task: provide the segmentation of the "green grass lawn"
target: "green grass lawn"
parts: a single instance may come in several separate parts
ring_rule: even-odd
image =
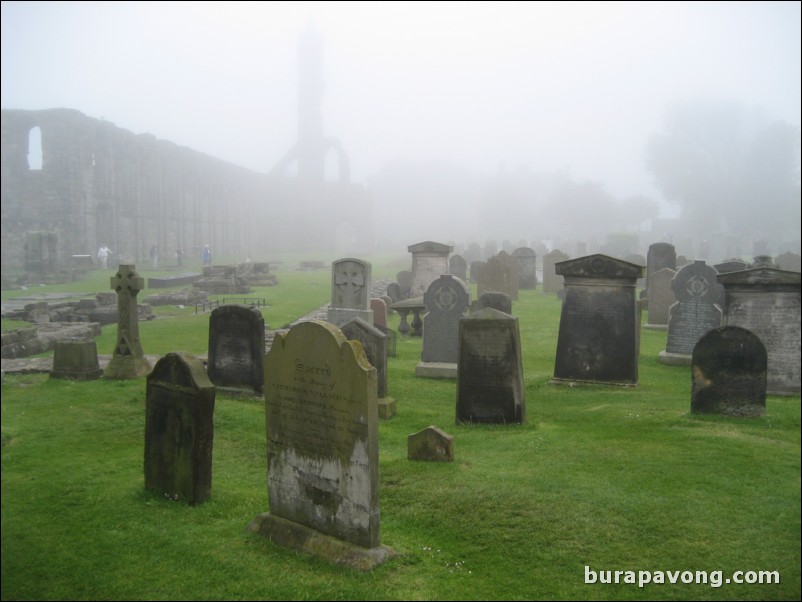
[[[268,510],[263,402],[217,394],[212,499],[196,508],[145,493],[143,472],[145,380],[76,382],[50,380],[46,375],[6,375],[2,393],[2,600],[123,599],[183,600],[272,599],[463,599],[800,600],[800,397],[769,397],[765,417],[750,419],[690,416],[691,369],[659,365],[657,355],[665,346],[665,332],[643,330],[638,388],[551,386],[561,303],[539,291],[523,291],[513,308],[520,321],[528,421],[523,425],[455,425],[455,382],[415,378],[414,368],[421,354],[421,339],[398,338],[397,357],[389,359],[389,394],[398,400],[398,415],[380,424],[380,484],[382,541],[401,555],[369,573],[356,573],[282,548],[244,531],[255,514]],[[281,271],[279,287],[260,289],[248,296],[268,297],[265,322],[278,328],[329,300],[329,273]],[[148,355],[180,350],[205,354],[208,341],[208,313],[195,315],[194,308],[159,308],[158,319],[139,324],[143,348]],[[722,580],[719,588],[709,584],[627,584],[585,583],[585,571],[703,571]],[[408,462],[407,435],[434,424],[455,437],[455,463]],[[725,583],[739,571],[778,571],[779,584]],[[116,328],[107,326],[98,340],[98,353],[112,353]],[[93,273],[97,291],[108,290],[108,274]],[[72,291],[86,290],[87,283],[71,283]]]

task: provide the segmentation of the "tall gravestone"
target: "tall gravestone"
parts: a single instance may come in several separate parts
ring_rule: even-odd
[[[709,331],[701,337],[694,348],[692,356],[692,384],[691,413],[707,413],[737,416],[759,416],[765,414],[767,373],[767,355],[765,347],[757,336],[744,328],[733,326],[722,326]]]
[[[208,366],[208,376],[216,386],[236,390],[249,390],[261,395],[263,391],[264,376],[265,330],[264,319],[259,308],[242,305],[226,305],[218,307],[211,312],[209,323]]]
[[[480,275],[486,264],[485,261],[478,260],[471,262],[470,267],[470,283],[477,283],[479,279]]]
[[[534,250],[528,247],[519,247],[513,251],[512,255],[516,258],[518,266],[518,278],[519,288],[524,290],[535,289],[537,285],[537,256]]]
[[[105,378],[116,379],[135,379],[150,373],[151,366],[144,354],[140,341],[138,325],[137,295],[144,288],[144,279],[138,274],[134,265],[127,264],[119,266],[118,271],[110,280],[111,288],[117,292],[118,318],[117,341],[111,358],[103,374]]]
[[[399,287],[400,299],[397,300],[409,299],[411,295],[413,280],[413,273],[409,270],[402,270],[397,273],[396,278]]]
[[[388,381],[387,362],[388,352],[387,337],[381,330],[358,317],[341,327],[341,331],[348,340],[355,340],[361,343],[366,356],[369,362],[377,370],[377,388],[379,417],[385,419],[390,418],[396,412],[396,401],[388,395]]]
[[[464,282],[468,282],[467,265],[466,259],[459,255],[454,255],[449,258],[449,273],[455,276]]]
[[[800,391],[800,351],[802,340],[800,333],[800,273],[770,268],[755,268],[718,275],[718,280],[724,288],[723,319],[724,324],[746,328],[760,338],[768,353],[767,392],[774,395],[798,395]]]
[[[592,383],[635,386],[638,382],[638,309],[636,291],[637,279],[643,277],[645,267],[601,254],[597,254],[557,263],[554,270],[565,279],[565,293],[562,308],[557,345],[553,383]]]
[[[428,312],[424,318],[421,362],[416,366],[415,376],[439,378],[457,378],[457,369],[460,319],[465,315],[470,301],[470,291],[463,281],[452,275],[442,275],[431,283],[424,296],[424,302]]]
[[[341,326],[358,317],[371,325],[373,322],[373,313],[370,307],[371,283],[371,263],[353,258],[344,258],[332,262],[331,301],[327,314],[327,320],[336,326]]]
[[[506,293],[511,299],[514,299],[513,292],[513,278],[518,276],[512,272],[510,264],[505,258],[498,255],[488,259],[485,263],[480,272],[477,282],[477,295],[480,296],[486,292],[494,291]]]
[[[347,340],[340,330],[326,322],[313,320],[295,325],[286,333],[278,333],[265,359],[265,393],[269,512],[257,515],[248,526],[248,531],[261,534],[282,545],[322,557],[329,561],[365,571],[393,556],[392,550],[380,544],[377,382],[376,369],[369,363],[360,342]]]
[[[669,315],[666,349],[659,354],[658,362],[668,365],[690,365],[694,346],[706,332],[721,325],[722,313],[719,305],[722,295],[722,286],[716,281],[717,273],[714,267],[709,266],[702,260],[696,260],[679,269],[672,281],[672,289],[677,300],[670,308]]]
[[[440,276],[449,273],[449,255],[453,250],[453,246],[429,241],[408,246],[408,250],[412,255],[412,283],[410,293],[410,297],[414,298],[423,296],[430,284]]]
[[[648,281],[648,291],[647,295],[648,303],[648,316],[646,328],[650,329],[667,330],[668,326],[669,308],[677,301],[671,285],[676,272],[673,269],[663,268],[652,274]]]
[[[214,423],[215,387],[208,378],[202,363],[190,354],[177,352],[167,354],[159,360],[147,378],[144,470],[145,476],[145,488],[194,505],[203,502],[211,496]]]
[[[517,300],[519,292],[519,284],[518,263],[517,258],[506,251],[501,251],[497,256],[500,260],[506,264],[509,277],[509,290],[503,292],[508,292],[512,300]]]
[[[677,266],[676,261],[676,250],[673,244],[662,242],[650,244],[647,253],[646,265],[647,269],[646,284],[647,298],[650,290],[652,276],[657,274],[661,270],[666,268],[675,271]]]
[[[456,409],[456,423],[523,423],[525,419],[525,398],[519,326],[517,318],[488,307],[459,321],[459,352]]]
[[[555,267],[557,263],[569,260],[568,255],[558,250],[554,250],[543,256],[543,284],[542,289],[543,293],[558,293],[564,290],[563,287],[564,281],[563,277],[555,272]]]

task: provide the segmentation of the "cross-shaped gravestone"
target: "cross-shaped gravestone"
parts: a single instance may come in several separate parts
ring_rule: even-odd
[[[148,374],[151,370],[151,366],[145,357],[140,343],[138,327],[138,317],[136,296],[144,287],[144,279],[137,273],[134,265],[120,265],[118,271],[111,279],[111,288],[117,292],[118,312],[118,324],[117,339],[112,358],[104,372],[104,377],[116,379],[134,379]]]

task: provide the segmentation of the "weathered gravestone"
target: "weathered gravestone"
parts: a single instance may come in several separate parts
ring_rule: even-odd
[[[471,305],[471,312],[473,313],[482,309],[489,307],[508,314],[512,314],[512,301],[506,293],[490,291],[484,293],[475,301]]]
[[[286,333],[278,333],[265,359],[265,393],[269,511],[254,518],[248,526],[248,531],[260,534],[286,547],[316,555],[329,561],[366,571],[392,556],[394,551],[380,544],[377,382],[376,369],[369,364],[360,342],[347,340],[340,330],[326,322],[313,320],[295,325]]]
[[[461,319],[459,323],[459,351],[456,410],[456,423],[523,423],[525,419],[525,397],[519,327],[517,318],[490,308],[486,308]]]
[[[463,281],[452,275],[442,275],[431,283],[424,296],[424,302],[428,311],[424,318],[421,362],[416,367],[416,376],[438,378],[457,378],[457,368],[460,319],[465,315],[470,301],[470,291]]]
[[[117,292],[118,316],[117,340],[112,357],[104,372],[104,377],[112,379],[134,379],[150,373],[151,365],[145,357],[140,341],[138,326],[138,314],[136,297],[144,286],[144,279],[138,274],[134,265],[120,265],[117,272],[110,280],[111,288]]]
[[[745,262],[736,258],[732,258],[715,265],[714,266],[717,272],[720,274],[744,270],[748,268],[748,264]]]
[[[373,313],[373,325],[377,327],[386,328],[388,327],[388,306],[384,299],[380,298],[370,298],[370,307]]]
[[[332,263],[331,303],[327,313],[327,320],[336,326],[341,326],[357,317],[362,319],[369,324],[373,324],[373,313],[369,306],[371,291],[371,263],[353,258],[338,259]]]
[[[503,257],[498,255],[488,259],[479,274],[477,282],[477,295],[480,296],[486,292],[492,291],[503,292],[512,299],[516,298],[513,294],[513,278],[517,278],[517,274],[512,274],[510,263]]]
[[[537,285],[537,255],[533,249],[526,247],[519,247],[513,251],[512,255],[516,258],[518,269],[518,283],[520,289],[535,289]]]
[[[569,260],[568,255],[558,250],[554,250],[543,256],[543,285],[542,289],[543,293],[558,293],[563,291],[564,278],[555,272],[555,267],[557,263]]]
[[[409,296],[413,298],[421,296],[425,293],[431,283],[440,276],[449,273],[449,255],[453,250],[453,246],[430,241],[408,246],[408,250],[412,255],[412,283]]]
[[[509,277],[509,290],[505,289],[501,290],[508,293],[513,300],[517,300],[519,293],[518,259],[505,251],[500,251],[497,257],[506,264]]]
[[[802,342],[800,323],[800,273],[770,268],[754,268],[741,271],[718,275],[718,280],[724,288],[723,324],[742,327],[757,335],[765,346],[768,357],[767,392],[774,395],[798,395],[800,391],[800,350]]]
[[[103,371],[99,366],[96,343],[94,340],[86,338],[75,338],[56,341],[53,359],[53,367],[49,377],[71,380],[97,380],[103,375]]]
[[[261,395],[263,391],[264,375],[265,327],[264,319],[259,309],[253,306],[237,305],[227,305],[218,307],[211,312],[209,324],[208,363],[208,376],[216,386],[236,390],[249,390]]]
[[[211,497],[214,424],[215,387],[209,379],[201,362],[189,353],[169,353],[159,360],[147,378],[144,473],[146,490],[163,494],[172,499],[181,499],[192,505],[198,504]]]
[[[711,266],[707,266],[703,260],[696,260],[679,269],[672,281],[672,289],[677,300],[670,308],[668,326],[666,349],[659,353],[658,361],[663,364],[687,366],[691,364],[693,349],[701,336],[710,330],[721,325],[722,312],[719,305],[722,295],[722,287],[716,281],[717,271]]]
[[[450,462],[454,460],[454,438],[437,427],[432,425],[418,432],[408,436],[408,460],[423,461],[431,461]]]
[[[470,283],[477,283],[479,279],[481,273],[486,265],[485,261],[478,260],[471,262],[470,267]]]
[[[652,274],[648,281],[648,316],[646,328],[650,329],[667,330],[668,324],[669,310],[676,300],[671,284],[676,273],[673,269],[663,268]]]
[[[361,343],[366,356],[370,364],[376,368],[377,376],[378,413],[380,418],[385,419],[392,417],[396,411],[396,400],[388,396],[387,358],[388,354],[387,337],[381,330],[359,318],[355,319],[341,327],[341,331],[348,340],[355,340]]]
[[[413,273],[408,270],[402,270],[397,273],[396,278],[396,282],[399,286],[400,300],[411,298],[410,297],[413,281]]]
[[[767,373],[767,355],[765,347],[758,337],[746,329],[735,326],[722,326],[709,331],[701,337],[694,348],[692,356],[692,384],[691,413],[707,413],[737,416],[759,416],[765,414]]]
[[[650,294],[650,290],[652,277],[657,274],[660,270],[667,268],[675,272],[677,267],[676,260],[676,250],[673,244],[662,242],[650,244],[647,253],[646,265],[647,269],[646,284],[647,298]]]
[[[455,276],[464,282],[468,282],[467,265],[466,259],[459,255],[454,255],[449,258],[449,273]]]
[[[645,267],[601,254],[596,254],[559,263],[555,265],[556,274],[565,277],[565,293],[561,314],[555,362],[554,377],[550,382],[555,384],[580,382],[633,386],[638,384],[638,308],[636,296],[636,280],[643,276]]]

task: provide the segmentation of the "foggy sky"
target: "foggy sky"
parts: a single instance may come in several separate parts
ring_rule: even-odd
[[[257,171],[268,172],[297,140],[297,38],[310,23],[324,37],[326,89],[322,106],[325,134],[339,137],[350,159],[353,182],[364,182],[391,159],[444,161],[489,176],[500,168],[525,166],[535,171],[568,170],[574,179],[601,181],[610,193],[622,198],[642,194],[664,202],[644,164],[644,147],[649,136],[662,130],[663,115],[669,102],[730,100],[763,107],[769,115],[795,125],[800,124],[800,2],[627,3],[540,3],[203,2],[2,2],[2,108],[10,109],[71,108],[137,133],[148,133]]]

